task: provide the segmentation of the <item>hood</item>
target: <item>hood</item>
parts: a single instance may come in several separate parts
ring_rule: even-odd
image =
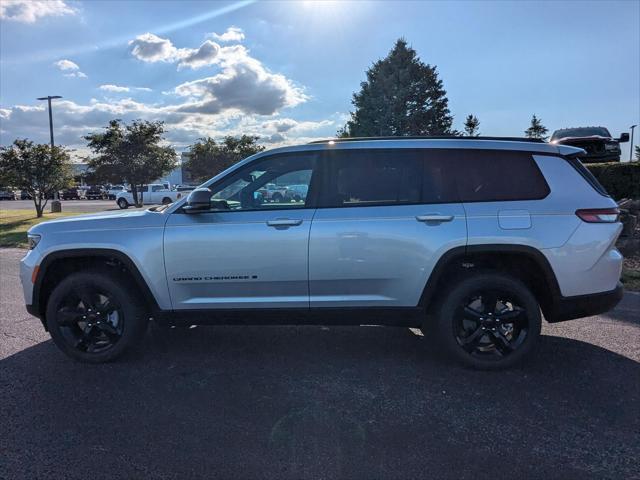
[[[46,232],[66,232],[96,230],[108,230],[131,229],[162,226],[166,221],[167,217],[164,213],[149,210],[124,212],[122,211],[110,212],[105,212],[58,218],[58,219],[43,222],[29,229],[29,233],[40,234]]]
[[[564,137],[560,139],[552,141],[552,143],[562,144],[563,143],[569,143],[587,141],[611,141],[614,139],[611,137],[607,137],[596,135],[590,135],[592,136],[574,137]]]

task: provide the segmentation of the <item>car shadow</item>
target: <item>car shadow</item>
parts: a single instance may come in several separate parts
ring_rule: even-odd
[[[456,366],[427,347],[425,339],[406,329],[367,327],[203,327],[170,331],[153,326],[141,347],[119,362],[103,365],[78,364],[64,357],[49,340],[0,361],[4,426],[0,442],[6,461],[0,468],[0,477],[110,477],[181,478],[190,477],[251,478],[473,478],[527,476],[622,478],[637,475],[640,386],[640,363],[593,345],[561,337],[542,336],[537,355],[522,367],[502,372],[479,372]]]

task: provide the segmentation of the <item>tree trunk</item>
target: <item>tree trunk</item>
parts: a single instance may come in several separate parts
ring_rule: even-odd
[[[35,191],[32,197],[33,199],[36,212],[37,218],[41,218],[43,215],[43,211],[42,202],[40,194],[36,194]]]
[[[144,190],[142,187],[142,185],[140,185],[140,191],[139,200],[140,201],[136,202],[136,207],[142,207],[144,203]]]
[[[131,182],[131,186],[133,201],[135,206],[138,206],[138,197],[137,186],[135,183]]]

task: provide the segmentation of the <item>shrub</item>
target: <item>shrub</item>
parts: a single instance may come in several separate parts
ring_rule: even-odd
[[[625,198],[640,199],[640,162],[619,162],[614,163],[604,163],[584,164],[604,187],[613,198],[617,200]]]

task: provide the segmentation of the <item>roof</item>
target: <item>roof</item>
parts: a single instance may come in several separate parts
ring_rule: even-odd
[[[335,138],[308,142],[311,144],[319,144],[345,142],[370,141],[389,140],[396,140],[400,141],[413,140],[470,140],[468,141],[477,140],[509,141],[540,143],[545,143],[544,140],[525,137],[503,137],[481,136],[467,136],[443,135],[441,136],[391,136],[369,137],[357,137]]]

